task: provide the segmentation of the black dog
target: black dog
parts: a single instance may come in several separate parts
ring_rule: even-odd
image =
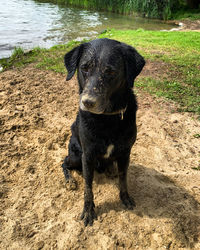
[[[68,71],[67,81],[71,79],[77,68],[78,72],[78,78],[80,98],[80,108],[76,120],[71,127],[72,133],[69,145],[69,154],[62,165],[67,182],[73,180],[69,170],[75,169],[79,170],[83,170],[83,176],[85,180],[84,201],[84,207],[81,217],[84,221],[85,226],[93,224],[95,216],[92,187],[94,169],[103,170],[117,161],[119,180],[120,198],[123,203],[128,209],[132,209],[135,205],[134,201],[128,196],[126,177],[130,154],[131,149],[136,139],[136,114],[137,106],[136,99],[132,90],[134,80],[141,71],[145,63],[143,57],[132,47],[114,40],[106,39],[98,39],[87,43],[82,44],[75,48],[65,55],[65,65]]]

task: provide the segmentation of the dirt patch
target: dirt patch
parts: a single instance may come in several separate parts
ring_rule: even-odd
[[[180,73],[175,70],[173,70],[173,66],[168,63],[163,62],[158,60],[159,61],[154,60],[154,61],[147,59],[143,70],[141,76],[146,77],[151,77],[156,80],[167,79],[173,79],[177,77],[179,77],[179,79],[182,77]],[[162,54],[158,51],[152,51],[152,53],[159,54],[159,53]]]
[[[182,21],[183,25],[183,30],[188,31],[192,31],[190,30],[195,31],[200,31],[200,20],[192,20],[194,21],[190,20],[184,20]]]
[[[193,20],[186,19],[182,20],[178,21],[178,20],[175,21],[171,20],[173,21],[168,21],[168,23],[176,24],[177,26],[177,28],[172,28],[173,31],[195,31],[199,32],[200,30],[200,20]]]
[[[61,163],[67,152],[67,146],[70,135],[70,126],[75,118],[78,106],[78,99],[76,79],[66,82],[65,76],[51,72],[37,70],[29,66],[22,70],[11,70],[0,74],[0,119],[1,138],[0,142],[1,152],[0,183],[0,249],[7,249],[170,249],[200,249],[200,213],[199,209],[200,195],[200,171],[193,169],[199,166],[200,146],[200,139],[194,136],[199,134],[200,123],[190,115],[176,112],[173,103],[169,103],[140,92],[138,94],[139,110],[137,115],[138,133],[138,139],[132,150],[128,178],[129,193],[135,199],[137,206],[133,211],[127,211],[119,200],[117,179],[109,179],[103,174],[95,174],[93,190],[98,220],[94,222],[93,227],[84,228],[83,223],[79,218],[83,204],[83,177],[74,171],[74,175],[78,183],[78,191],[67,190],[61,167]]]

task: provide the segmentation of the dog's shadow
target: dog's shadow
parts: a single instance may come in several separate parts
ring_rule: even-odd
[[[198,212],[199,204],[195,199],[187,190],[175,183],[172,179],[157,171],[140,165],[130,166],[128,173],[128,188],[130,196],[133,197],[136,203],[136,208],[130,212],[142,217],[147,216],[150,218],[169,218],[172,223],[172,232],[177,240],[186,246],[193,247],[198,240],[199,229],[198,228],[200,224],[200,218]],[[122,204],[120,201],[111,202],[107,201],[103,204],[102,204],[96,208],[99,216],[112,210],[119,211],[125,210]],[[117,184],[117,180],[111,180],[112,184]]]

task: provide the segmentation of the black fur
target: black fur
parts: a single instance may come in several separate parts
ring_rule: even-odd
[[[145,63],[143,57],[132,47],[120,42],[108,39],[99,39],[80,45],[65,55],[65,65],[68,71],[67,81],[71,79],[77,68],[78,72],[78,78],[80,98],[80,108],[76,120],[71,127],[72,133],[69,145],[69,154],[62,165],[67,182],[73,180],[69,170],[75,169],[79,170],[83,170],[83,176],[85,180],[84,201],[84,206],[81,218],[86,226],[91,225],[96,217],[94,207],[92,185],[94,169],[102,172],[116,161],[118,166],[120,197],[123,203],[127,208],[132,209],[135,205],[134,201],[129,196],[127,190],[126,176],[129,163],[130,151],[136,139],[137,128],[136,127],[136,116],[137,106],[136,99],[132,90],[134,80],[141,71]]]

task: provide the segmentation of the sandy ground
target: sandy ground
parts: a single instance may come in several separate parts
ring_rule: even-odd
[[[76,79],[66,82],[64,75],[38,70],[31,65],[22,70],[10,70],[0,74],[0,137],[1,158],[0,166],[0,249],[165,249],[200,249],[200,171],[193,169],[198,167],[200,163],[200,138],[195,138],[194,134],[200,134],[200,124],[192,115],[184,113],[178,113],[174,104],[157,99],[141,92],[137,93],[139,105],[139,110],[137,115],[138,133],[138,139],[132,150],[128,178],[129,193],[135,199],[137,207],[132,211],[128,211],[124,208],[119,199],[117,178],[111,179],[102,174],[96,174],[93,187],[96,210],[98,217],[93,226],[85,228],[79,218],[83,205],[83,180],[81,175],[76,172],[72,173],[78,182],[78,190],[67,190],[61,167],[61,163],[67,153],[67,146],[70,135],[70,126],[75,118],[78,106],[78,99]]]
[[[193,20],[186,19],[182,20],[170,20],[166,22],[169,23],[177,25],[177,28],[172,28],[171,31],[193,31],[200,32],[200,20]]]

